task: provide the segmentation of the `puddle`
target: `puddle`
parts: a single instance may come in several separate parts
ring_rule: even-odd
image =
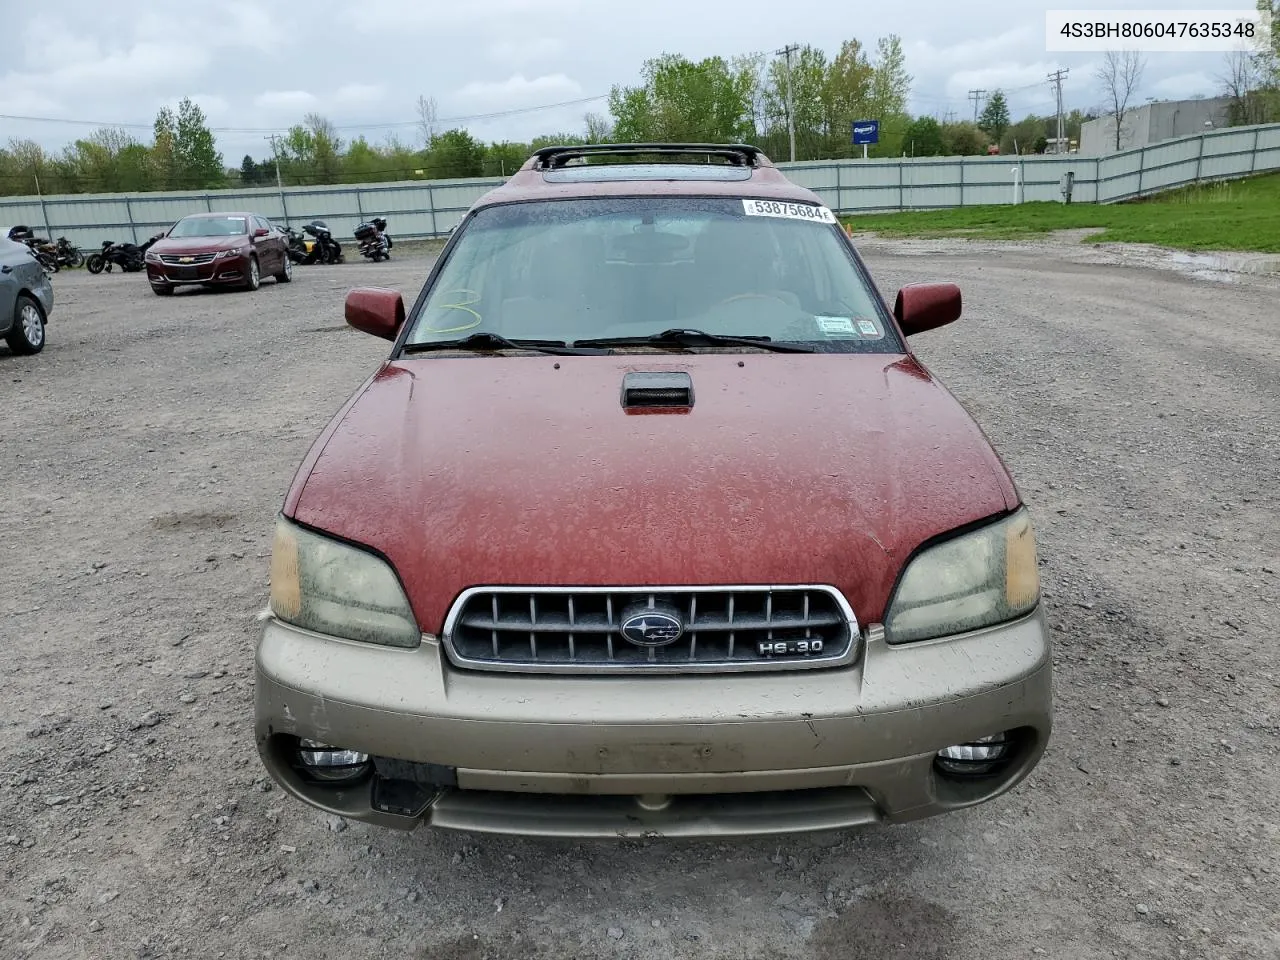
[[[934,258],[947,255],[971,255],[979,252],[997,254],[1012,253],[1042,256],[1049,250],[1056,259],[1075,263],[1135,267],[1167,271],[1205,281],[1227,284],[1242,282],[1251,277],[1280,279],[1280,255],[1248,252],[1189,252],[1144,244],[1110,243],[1089,244],[1081,242],[1099,231],[1099,227],[1056,231],[1040,237],[1008,241],[959,238],[886,238],[864,235],[860,238],[855,235],[855,242],[863,251],[883,251],[893,256]]]
[[[1230,253],[1191,253],[1171,250],[1166,256],[1175,267],[1196,272],[1223,273],[1241,273],[1259,275],[1275,274],[1280,275],[1280,256],[1268,254]]]

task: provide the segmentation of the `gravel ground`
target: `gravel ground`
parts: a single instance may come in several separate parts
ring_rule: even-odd
[[[595,957],[958,960],[1280,957],[1280,708],[1280,547],[1280,280],[1245,276],[1220,284],[1139,265],[1114,251],[1062,246],[870,241],[864,250],[885,290],[920,279],[956,279],[966,291],[967,315],[958,325],[919,337],[919,352],[983,424],[1013,469],[1037,523],[1057,655],[1057,731],[1043,764],[1015,793],[979,809],[920,823],[833,836],[726,843],[573,843],[382,831],[317,815],[268,786],[251,740],[253,619],[264,603],[271,520],[311,439],[385,353],[385,344],[342,327],[341,300],[350,286],[371,281],[417,293],[428,259],[298,269],[292,286],[265,284],[257,294],[197,292],[159,300],[140,276],[60,274],[48,349],[33,359],[0,353],[1,560],[12,587],[0,598],[0,957],[24,958],[397,956],[446,960]]]

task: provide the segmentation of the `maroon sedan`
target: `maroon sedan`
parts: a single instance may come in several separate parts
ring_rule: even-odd
[[[229,285],[252,291],[258,289],[263,275],[273,276],[278,283],[291,282],[292,263],[287,256],[286,238],[261,215],[240,212],[197,214],[182,218],[146,252],[146,268],[153,291],[158,295],[169,295],[180,285]]]

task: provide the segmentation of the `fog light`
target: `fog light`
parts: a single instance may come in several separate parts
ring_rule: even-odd
[[[1010,752],[1012,746],[1006,733],[1001,733],[945,748],[938,752],[936,762],[939,768],[944,772],[957,775],[976,775],[988,773],[1002,761]]]
[[[309,774],[316,779],[333,782],[355,779],[366,773],[370,766],[368,754],[334,746],[309,739],[300,739],[297,753],[299,761]]]

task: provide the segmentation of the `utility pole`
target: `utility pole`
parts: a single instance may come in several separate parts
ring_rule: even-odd
[[[288,215],[283,188],[279,162],[279,154],[276,141],[278,135],[274,133],[263,139],[267,139],[271,142],[278,190],[280,198],[282,213],[282,217],[287,221]]]
[[[792,54],[800,49],[798,45],[789,44],[776,53],[785,56],[786,62],[786,104],[791,163],[796,161],[796,153],[793,94],[792,85]]]
[[[273,133],[264,138],[270,141],[272,145],[274,162],[278,189],[282,192],[283,190],[279,162],[278,151],[276,141],[278,135]]]
[[[1054,84],[1056,89],[1057,123],[1057,136],[1055,146],[1055,153],[1064,152],[1064,121],[1062,91],[1062,82],[1070,70],[1065,68],[1048,75],[1049,82]]]
[[[974,124],[978,122],[981,101],[985,98],[987,91],[982,89],[973,89],[968,92],[968,98],[974,102]]]

